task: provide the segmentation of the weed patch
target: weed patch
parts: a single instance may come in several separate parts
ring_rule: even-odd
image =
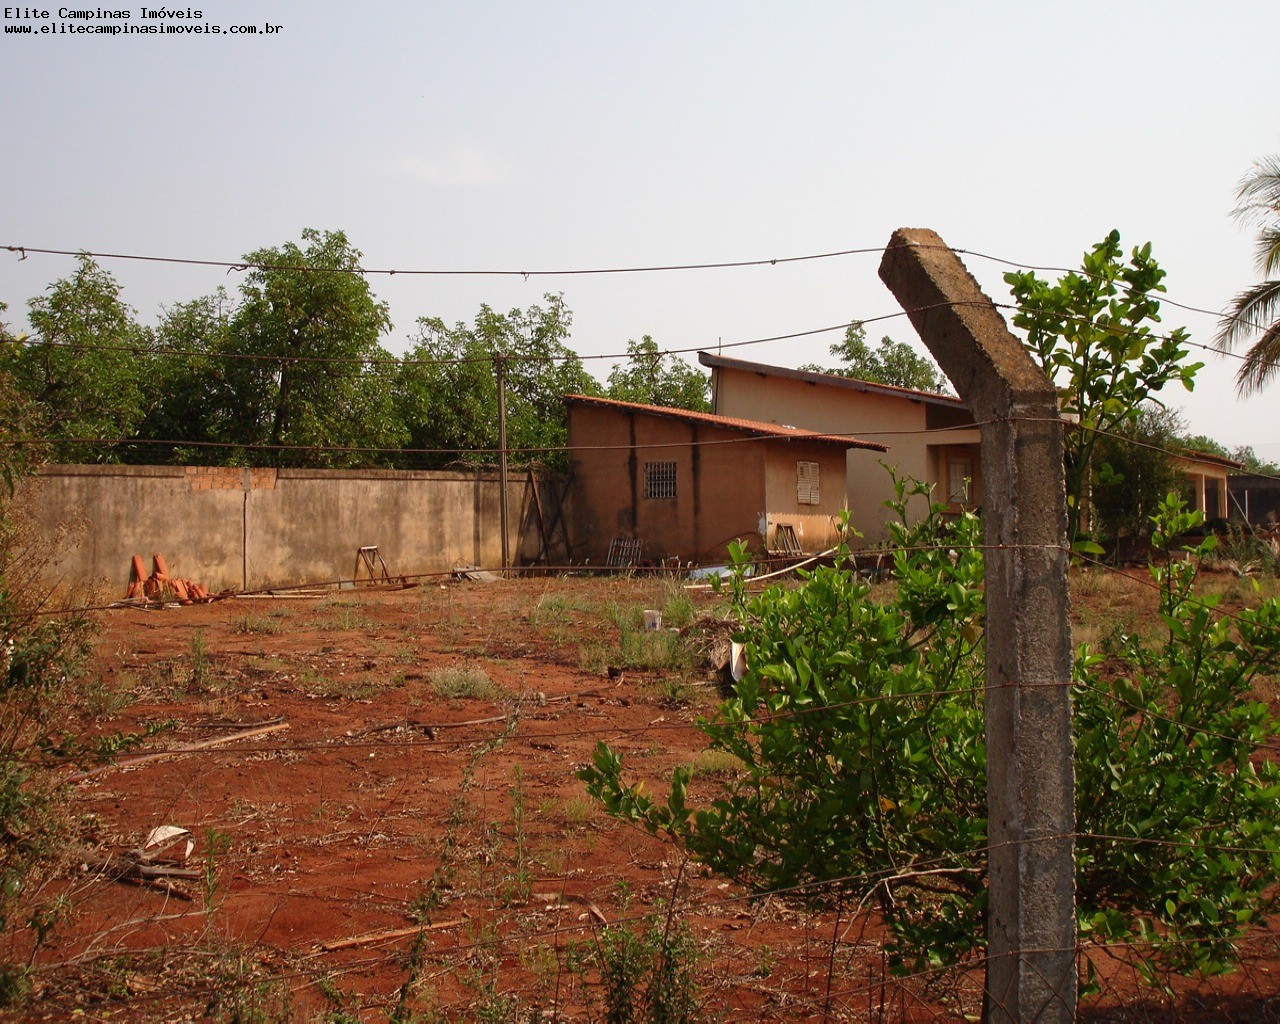
[[[325,628],[337,631],[353,631],[370,629],[374,623],[363,611],[359,603],[351,600],[341,599],[327,602],[321,607],[328,613],[320,619],[320,624]]]
[[[3,571],[7,564],[5,525],[0,517],[0,723],[0,899],[0,1006],[20,1003],[29,992],[28,966],[34,953],[24,957],[17,951],[33,942],[37,950],[44,945],[68,907],[66,898],[48,893],[45,885],[56,875],[75,825],[66,808],[64,789],[49,769],[113,739],[82,740],[75,731],[75,714],[84,707],[79,680],[88,649],[89,629],[81,620],[37,620],[9,614],[22,611],[5,586]]]
[[[638,932],[625,924],[603,927],[598,938],[597,952],[606,1020],[620,1024],[644,1021],[660,1021],[672,1024],[687,1024],[698,1019],[698,986],[695,973],[700,950],[687,924],[669,919],[653,919],[646,930]]]
[[[284,632],[285,624],[280,618],[260,616],[251,612],[247,612],[234,620],[232,625],[234,630],[239,633],[251,635],[278,635]]]
[[[484,670],[474,666],[436,668],[427,673],[427,681],[437,695],[451,699],[489,700],[496,703],[507,696],[506,692],[494,682]]]

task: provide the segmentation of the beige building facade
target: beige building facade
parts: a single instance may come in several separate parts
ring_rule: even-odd
[[[331,585],[355,577],[358,548],[375,545],[392,574],[411,576],[448,571],[460,565],[501,567],[501,481],[497,472],[470,470],[407,471],[103,465],[46,465],[20,483],[15,501],[34,537],[45,538],[49,551],[37,568],[48,586],[114,598],[125,596],[133,555],[163,554],[173,574],[193,579],[214,591],[266,589],[304,584]],[[510,550],[517,562],[561,562],[566,555],[552,524],[546,527],[556,548],[546,553],[539,521],[558,522],[562,479],[514,475],[507,486]]]
[[[933,485],[935,501],[943,501],[953,509],[980,507],[982,498],[978,427],[959,398],[815,372],[782,368],[704,353],[699,354],[699,362],[711,370],[713,412],[841,435],[852,435],[887,446],[888,453],[852,447],[846,455],[846,497],[853,525],[863,534],[863,544],[871,545],[888,540],[885,524],[890,514],[883,504],[895,496],[889,465],[897,474]]]

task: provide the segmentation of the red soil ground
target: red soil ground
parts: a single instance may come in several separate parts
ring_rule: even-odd
[[[717,695],[708,671],[605,670],[621,662],[619,630],[605,610],[661,607],[674,593],[669,582],[578,579],[459,583],[289,599],[240,599],[160,611],[117,609],[99,614],[94,678],[129,701],[105,709],[96,727],[105,733],[171,721],[143,750],[168,750],[274,724],[275,731],[130,765],[138,750],[74,785],[71,812],[85,817],[83,863],[139,847],[153,827],[173,824],[189,828],[197,846],[186,865],[197,877],[141,885],[80,866],[52,886],[68,895],[72,912],[35,956],[35,1001],[1,1020],[387,1020],[399,1008],[402,1020],[604,1020],[604,990],[596,955],[609,930],[687,927],[698,954],[686,956],[708,1021],[953,1020],[979,1011],[977,972],[898,980],[889,976],[872,918],[811,912],[781,896],[760,899],[684,860],[677,848],[602,815],[574,775],[602,738],[626,755],[630,774],[660,782],[703,748],[693,720],[713,709]],[[1096,1020],[1276,1020],[1280,1013],[1276,946],[1264,937],[1252,946],[1243,972],[1140,1003],[1121,970],[1086,1013]],[[447,669],[481,669],[501,690],[475,696],[440,696]],[[715,763],[705,763],[693,798],[716,787]],[[715,615],[719,598],[694,592],[698,614]]]

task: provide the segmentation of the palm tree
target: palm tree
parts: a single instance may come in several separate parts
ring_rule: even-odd
[[[1280,371],[1280,218],[1280,155],[1271,155],[1256,162],[1237,188],[1237,205],[1232,215],[1241,222],[1259,224],[1261,229],[1255,247],[1255,262],[1259,270],[1267,279],[1238,294],[1222,318],[1215,341],[1220,350],[1229,351],[1239,342],[1257,332],[1262,332],[1248,350],[1236,378],[1238,394],[1246,394],[1259,390]]]

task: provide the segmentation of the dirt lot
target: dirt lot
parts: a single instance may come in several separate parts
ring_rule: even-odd
[[[625,934],[687,936],[677,966],[690,970],[706,1020],[953,1020],[978,1010],[976,977],[890,979],[872,919],[809,912],[781,897],[759,899],[683,860],[677,849],[601,814],[574,775],[602,738],[627,755],[630,770],[661,784],[675,764],[693,762],[703,796],[726,767],[704,757],[694,719],[715,707],[716,686],[705,666],[687,662],[676,633],[638,630],[641,609],[663,609],[667,625],[720,614],[721,599],[663,580],[564,579],[429,583],[412,589],[225,601],[161,611],[118,609],[100,613],[95,675],[108,698],[96,727],[105,732],[172,723],[112,767],[75,783],[73,812],[87,816],[86,838],[98,855],[137,848],[158,825],[185,826],[196,840],[187,878],[141,884],[82,867],[63,883],[73,914],[35,958],[35,1004],[2,1019],[310,1021],[398,1020],[606,1020],[599,953]],[[1264,936],[1251,946],[1245,971],[1140,1007],[1123,977],[1110,978],[1094,1019],[1277,1020],[1274,942]],[[1132,608],[1142,592],[1109,586],[1094,605]],[[131,763],[143,753],[211,742],[202,749]],[[642,991],[648,961],[638,958],[634,983]]]

